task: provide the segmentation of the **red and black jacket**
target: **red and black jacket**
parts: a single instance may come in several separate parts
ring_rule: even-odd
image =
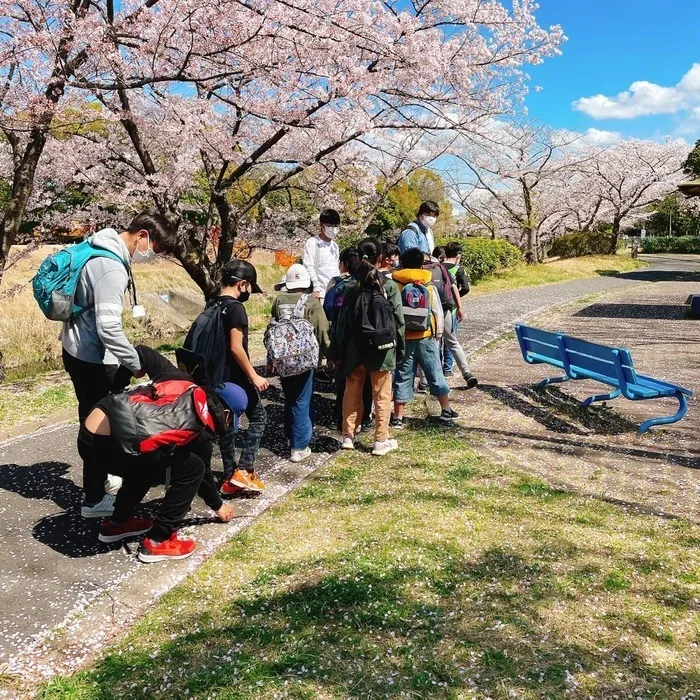
[[[152,381],[148,384],[140,385],[122,393],[110,395],[97,404],[108,414],[112,436],[128,456],[139,456],[160,450],[168,452],[183,446],[205,435],[212,438],[220,430],[223,418],[219,414],[218,402],[201,387],[193,383],[187,374],[179,370],[164,357],[146,346],[136,346],[142,367]]]

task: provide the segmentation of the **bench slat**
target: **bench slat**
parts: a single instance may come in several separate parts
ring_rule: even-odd
[[[556,344],[554,345],[541,342],[530,338],[524,337],[522,341],[528,353],[532,356],[538,355],[553,360],[558,361],[560,365],[563,365],[559,348]]]

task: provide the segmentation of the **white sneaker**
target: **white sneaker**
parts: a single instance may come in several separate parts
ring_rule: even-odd
[[[375,442],[374,447],[371,454],[375,456],[383,456],[394,450],[398,449],[398,444],[397,440],[393,439],[389,439],[383,442]]]
[[[311,456],[312,452],[309,446],[302,450],[292,450],[291,453],[290,461],[294,463],[300,462],[306,459]]]
[[[346,435],[343,437],[342,446],[341,444],[342,449],[347,450],[354,450],[354,442],[351,436]]]
[[[122,477],[116,475],[108,474],[107,478],[104,485],[106,493],[110,495],[116,496],[117,492],[118,492],[122,485],[123,481]]]
[[[114,511],[115,495],[105,494],[105,495],[100,502],[91,506],[85,505],[81,506],[81,515],[85,518],[102,518],[111,516]]]

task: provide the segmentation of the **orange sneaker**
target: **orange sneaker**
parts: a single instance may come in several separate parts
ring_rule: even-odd
[[[152,563],[171,559],[174,560],[188,558],[195,550],[197,545],[195,541],[190,539],[178,539],[178,532],[173,532],[169,539],[156,543],[146,536],[138,552],[138,559],[143,562],[148,563]]]
[[[257,490],[251,479],[251,473],[245,470],[236,469],[228,482],[232,485],[237,486],[242,489]]]
[[[254,487],[254,490],[261,492],[265,489],[265,485],[258,476],[256,471],[248,474],[249,480]]]
[[[228,481],[224,481],[220,488],[220,492],[222,496],[232,496],[247,490],[235,485]]]

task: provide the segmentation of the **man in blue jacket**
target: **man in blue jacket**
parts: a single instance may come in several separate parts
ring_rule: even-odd
[[[434,201],[428,200],[421,203],[417,215],[416,221],[410,223],[400,235],[397,245],[398,245],[400,255],[412,248],[417,248],[424,253],[431,254],[435,246],[434,236],[432,228],[437,221],[440,212],[438,204]]]

